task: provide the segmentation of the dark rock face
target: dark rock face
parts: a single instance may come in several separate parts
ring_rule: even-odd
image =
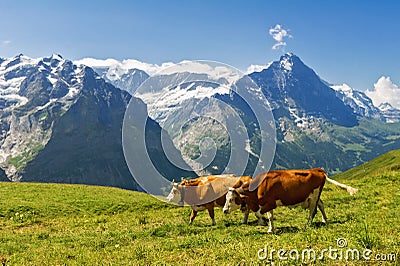
[[[0,169],[0,182],[10,182],[10,181],[7,177],[6,172],[5,174],[4,170]]]

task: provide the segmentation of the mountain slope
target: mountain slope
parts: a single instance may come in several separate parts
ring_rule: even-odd
[[[344,179],[358,179],[369,176],[374,176],[382,174],[388,172],[396,172],[400,171],[400,150],[392,150],[376,158],[361,165],[351,169],[345,172],[335,175],[335,178]]]
[[[55,122],[50,140],[34,160],[30,161],[24,169],[22,181],[65,183],[78,183],[115,186],[133,189],[136,187],[125,163],[122,151],[121,136],[122,120],[126,106],[130,98],[128,94],[115,88],[97,77],[91,68],[85,68],[82,83],[82,88],[75,103]]]

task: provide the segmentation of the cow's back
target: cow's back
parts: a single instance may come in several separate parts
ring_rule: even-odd
[[[222,175],[220,176],[212,176],[215,177],[211,181],[204,184],[200,184],[197,186],[188,186],[184,188],[185,192],[184,193],[184,199],[187,204],[192,205],[200,205],[208,203],[212,201],[216,201],[216,205],[223,206],[225,202],[225,196],[229,187],[233,186],[239,178],[232,175]]]
[[[321,169],[313,169],[309,170],[275,170],[267,173],[263,173],[263,180],[258,188],[258,197],[260,205],[273,202],[280,201],[284,206],[294,205],[302,202],[316,189],[323,187],[325,180],[325,172]]]

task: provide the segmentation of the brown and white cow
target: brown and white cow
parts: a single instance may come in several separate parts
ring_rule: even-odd
[[[309,209],[309,216],[308,221],[305,226],[310,225],[315,215],[318,208],[321,212],[323,218],[323,222],[326,223],[327,219],[324,209],[324,205],[320,197],[325,181],[332,183],[341,188],[346,190],[353,196],[358,190],[349,186],[340,183],[329,178],[323,169],[316,168],[308,170],[276,170],[260,174],[250,182],[244,183],[239,182],[229,189],[226,198],[226,202],[223,210],[226,214],[239,205],[243,204],[242,201],[244,200],[248,208],[254,211],[261,225],[263,222],[263,214],[266,212],[269,220],[269,227],[268,232],[272,233],[274,229],[273,218],[273,210],[278,206],[295,206],[299,205],[304,209]],[[256,182],[256,180],[260,180],[258,187],[252,191],[249,189],[251,182]]]
[[[205,176],[190,180],[184,180],[179,183],[172,181],[172,189],[167,198],[167,202],[177,202],[179,199],[178,205],[183,206],[184,202],[191,206],[192,210],[189,224],[192,224],[198,212],[201,211],[207,210],[212,220],[212,225],[216,224],[214,216],[214,206],[222,207],[225,205],[226,195],[228,191],[228,188],[236,184],[240,184],[251,181],[251,176],[245,176],[237,177],[234,175],[217,175],[215,176]],[[241,210],[245,213],[245,220],[246,222],[249,210],[242,206],[240,206]]]

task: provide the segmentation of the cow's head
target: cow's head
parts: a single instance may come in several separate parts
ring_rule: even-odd
[[[176,201],[181,200],[181,191],[179,187],[179,183],[172,181],[172,188],[169,194],[166,198],[167,202],[178,202]]]
[[[230,187],[229,187],[226,195],[226,199],[225,204],[223,208],[223,212],[226,214],[228,214],[232,211],[242,208],[244,199],[240,194],[238,190],[239,189],[237,189]]]

